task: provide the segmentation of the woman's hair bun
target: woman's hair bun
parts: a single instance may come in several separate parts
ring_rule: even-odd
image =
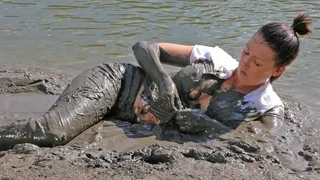
[[[293,28],[294,32],[299,33],[297,34],[302,35],[311,34],[312,32],[310,28],[311,24],[312,24],[312,20],[308,18],[306,13],[302,13],[300,14],[295,18],[291,27]]]

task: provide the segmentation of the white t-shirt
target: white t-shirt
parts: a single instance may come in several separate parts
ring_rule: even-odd
[[[217,46],[213,47],[199,45],[195,45],[190,56],[190,62],[192,63],[197,60],[211,60],[214,64],[214,71],[217,72],[216,75],[222,79],[226,79],[230,77],[235,69],[238,67],[238,62],[227,53],[223,50]],[[243,109],[249,107],[253,107],[262,114],[274,107],[279,106],[283,107],[283,103],[277,94],[273,90],[272,86],[269,81],[257,89],[244,96],[243,100],[239,100],[239,105]],[[244,104],[242,101],[249,102]]]

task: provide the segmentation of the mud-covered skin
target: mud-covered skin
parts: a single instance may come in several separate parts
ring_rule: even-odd
[[[0,130],[0,150],[11,148],[16,144],[23,143],[30,143],[42,146],[50,146],[63,145],[88,128],[100,121],[105,115],[110,115],[111,110],[118,112],[116,116],[119,119],[132,121],[136,119],[133,109],[133,103],[138,92],[145,74],[139,68],[129,64],[112,63],[114,64],[103,64],[87,70],[78,75],[64,91],[51,108],[43,115],[37,118],[31,118],[27,123],[13,124],[9,126],[2,126]]]

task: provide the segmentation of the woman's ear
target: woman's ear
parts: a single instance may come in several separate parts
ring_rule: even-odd
[[[282,66],[278,68],[277,69],[272,75],[272,76],[277,77],[281,75],[286,69],[286,66]]]

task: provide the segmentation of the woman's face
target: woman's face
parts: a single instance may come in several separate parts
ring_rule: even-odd
[[[264,40],[262,36],[258,33],[255,33],[248,42],[241,53],[238,67],[236,71],[236,76],[238,81],[241,86],[255,86],[260,85],[266,82],[266,80],[272,76],[279,76],[286,69],[283,67],[279,68],[275,66],[275,53]]]

